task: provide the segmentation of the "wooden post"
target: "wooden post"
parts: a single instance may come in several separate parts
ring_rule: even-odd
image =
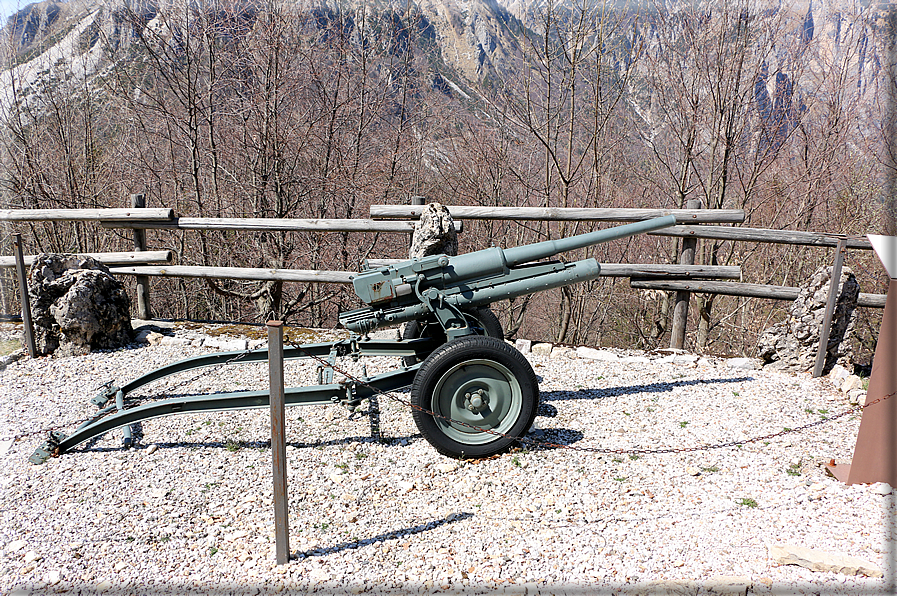
[[[823,323],[820,332],[820,336],[813,373],[813,377],[818,377],[822,376],[828,352],[828,344],[831,328],[831,324],[838,296],[840,278],[843,260],[843,241],[839,239],[836,251],[835,260],[833,265],[828,298]]]
[[[7,302],[7,276],[5,270],[0,270],[0,314],[8,314],[10,311]],[[0,246],[2,246],[5,239],[4,235],[0,231]]]
[[[690,296],[690,292],[681,290],[676,292],[672,321],[670,347],[677,349],[684,349]],[[697,239],[686,237],[682,239],[679,265],[694,265]],[[686,209],[700,209],[702,205],[700,200],[688,200]]]
[[[271,441],[273,472],[273,498],[275,523],[276,565],[288,564],[290,554],[289,547],[289,533],[287,487],[287,470],[285,446],[285,410],[284,387],[283,342],[283,323],[279,321],[267,321],[268,332],[269,392],[271,427]]]
[[[30,309],[30,301],[28,291],[27,277],[25,271],[24,259],[21,238],[21,234],[14,234],[14,248],[20,295],[24,333],[27,349],[30,355],[33,359],[37,355],[33,324]]]
[[[137,319],[150,320],[152,316],[150,305],[149,277],[144,275],[137,275],[136,280],[137,312]],[[145,229],[134,228],[133,231],[133,243],[135,251],[146,251],[146,233]],[[145,208],[145,194],[132,194],[130,198],[132,208]]]

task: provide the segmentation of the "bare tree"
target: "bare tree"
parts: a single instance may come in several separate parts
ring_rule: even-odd
[[[614,142],[611,132],[618,117],[618,105],[623,98],[641,51],[642,40],[637,27],[637,20],[626,13],[613,10],[609,5],[583,2],[566,9],[550,4],[541,10],[537,31],[520,31],[525,76],[519,81],[504,81],[498,93],[484,95],[494,117],[510,128],[516,138],[539,149],[541,155],[531,154],[541,170],[541,179],[535,177],[535,169],[520,180],[532,202],[538,205],[568,207],[590,205],[604,177],[606,157]],[[579,334],[581,327],[571,334],[571,321],[575,311],[584,312],[591,288],[566,288],[557,291],[560,297],[554,333],[556,341],[561,342]],[[545,227],[538,232],[545,237],[576,234],[576,227],[562,223],[555,228]]]

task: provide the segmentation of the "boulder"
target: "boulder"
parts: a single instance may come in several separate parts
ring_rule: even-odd
[[[836,365],[829,371],[828,376],[830,380],[836,387],[840,387],[843,382],[851,373],[847,369],[840,365]]]
[[[408,258],[418,258],[431,255],[444,254],[451,256],[457,255],[458,247],[457,234],[455,230],[453,220],[447,208],[439,203],[431,203],[424,207],[419,220],[415,226]]]
[[[848,393],[848,403],[853,406],[864,405],[866,401],[867,395],[867,391],[860,389],[854,389]]]
[[[674,357],[673,362],[674,364],[685,365],[695,365],[700,358],[700,356],[692,354],[679,354]]]
[[[629,356],[621,359],[621,362],[627,364],[647,364],[651,362],[650,358],[643,356]]]
[[[814,274],[807,284],[801,287],[798,297],[789,307],[787,319],[762,332],[758,344],[759,356],[770,369],[798,372],[805,372],[813,370],[828,297],[832,267],[821,267]],[[847,267],[843,267],[838,285],[838,294],[828,342],[824,374],[830,371],[837,363],[852,369],[852,354],[849,343],[855,321],[854,313],[859,295],[859,286],[853,272]]]
[[[549,357],[554,359],[569,358],[576,358],[578,357],[575,350],[571,348],[563,346],[554,346],[549,353]]]
[[[130,300],[121,283],[112,276],[107,267],[90,257],[67,254],[39,254],[29,272],[29,291],[37,352],[41,354],[72,355],[85,354],[95,349],[115,349],[129,344],[134,340],[130,316]]]

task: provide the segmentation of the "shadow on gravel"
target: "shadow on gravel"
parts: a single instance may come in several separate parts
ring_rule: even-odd
[[[600,389],[581,389],[577,391],[558,391],[542,392],[540,398],[541,402],[552,401],[560,401],[584,399],[600,399],[615,396],[642,393],[659,393],[672,391],[674,388],[681,387],[708,384],[737,383],[756,380],[752,377],[734,377],[732,378],[710,379],[699,379],[635,385]]]
[[[325,547],[297,553],[291,554],[291,558],[303,559],[313,556],[321,556],[358,548],[378,542],[419,534],[447,524],[465,520],[474,516],[471,512],[452,513],[443,518],[375,536],[361,540],[357,540],[340,544],[330,547]]]
[[[558,413],[557,408],[549,404],[545,403],[539,403],[536,415],[541,417],[552,418],[557,417]]]
[[[566,446],[571,445],[580,441],[584,438],[584,433],[580,431],[576,430],[561,428],[551,428],[547,429],[541,429],[528,435],[521,442],[528,450],[551,450],[558,449],[558,446]]]

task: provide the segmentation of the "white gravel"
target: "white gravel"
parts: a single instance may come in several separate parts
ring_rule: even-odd
[[[804,431],[738,447],[659,455],[604,454],[560,448],[523,449],[490,460],[459,462],[442,457],[418,434],[408,410],[385,396],[379,399],[381,439],[374,438],[368,415],[350,415],[338,406],[293,408],[287,410],[291,563],[275,566],[268,410],[180,415],[144,422],[138,447],[123,451],[120,429],[38,467],[26,460],[44,436],[13,437],[67,422],[66,432],[97,409],[88,402],[103,381],[122,383],[157,366],[212,350],[193,346],[136,345],[124,350],[67,358],[22,359],[0,374],[0,593],[251,593],[258,592],[385,593],[415,591],[485,593],[502,590],[508,593],[829,594],[881,593],[893,574],[894,542],[885,540],[886,519],[894,540],[895,496],[885,485],[848,486],[824,474],[823,462],[851,459],[860,416],[847,416]],[[733,368],[721,360],[602,350],[612,355],[603,360],[527,355],[541,381],[542,405],[536,421],[546,440],[584,449],[691,447],[751,438],[806,424],[849,408],[846,398],[824,378]],[[239,365],[169,378],[146,387],[145,395],[161,395],[188,378],[175,394],[267,387],[267,365]],[[884,570],[885,579],[816,572],[770,560],[767,547],[784,543],[862,558]],[[287,363],[286,386],[313,384],[313,363]],[[367,361],[370,374],[393,368],[396,359],[374,358]],[[178,335],[197,338],[200,331],[178,331]]]

